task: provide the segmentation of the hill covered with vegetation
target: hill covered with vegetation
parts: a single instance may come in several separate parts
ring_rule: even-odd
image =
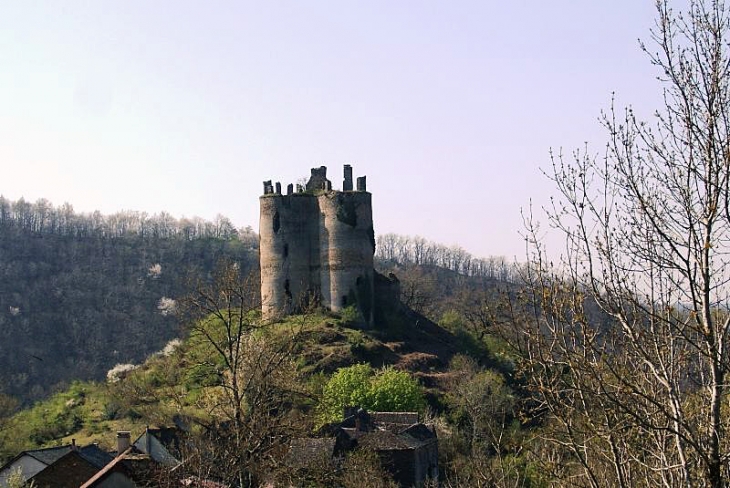
[[[71,442],[94,442],[111,449],[116,430],[140,431],[147,425],[177,425],[197,436],[207,462],[216,448],[204,441],[222,442],[233,425],[258,432],[264,450],[236,463],[259,465],[263,456],[292,437],[307,435],[339,412],[345,400],[373,409],[416,409],[439,424],[444,465],[467,483],[475,473],[464,469],[473,453],[519,447],[510,439],[521,434],[514,368],[502,342],[491,333],[496,311],[488,305],[502,293],[512,289],[519,270],[501,258],[476,259],[458,248],[429,243],[421,239],[388,234],[378,239],[377,267],[382,272],[399,277],[402,306],[385,314],[384,320],[369,330],[357,322],[357,313],[325,314],[317,310],[270,325],[261,324],[258,315],[258,241],[251,229],[235,230],[223,217],[212,223],[125,212],[111,216],[77,215],[67,206],[57,209],[45,203],[6,202],[0,198],[0,372],[0,458],[7,458],[25,449]],[[217,280],[218,263],[224,263],[240,277],[253,276],[244,299],[228,318],[190,313],[194,294]],[[261,409],[252,408],[249,392],[232,402],[230,378],[253,371],[265,371],[245,378],[248,385],[255,385]],[[246,354],[235,360],[223,354],[226,325],[241,332],[237,339]],[[337,380],[372,376],[344,395]],[[524,459],[511,464],[510,476],[527,477]],[[419,392],[394,396],[392,389],[404,387]],[[236,415],[230,406],[246,404],[246,415]],[[392,398],[411,398],[408,404],[388,404]],[[486,456],[478,469],[495,469]],[[488,428],[475,424],[486,419]]]
[[[137,212],[123,212],[109,216],[98,214],[77,214],[69,204],[57,208],[43,200],[32,204],[21,200],[12,203],[0,197],[0,389],[25,403],[42,398],[75,380],[99,380],[117,363],[139,362],[180,334],[178,322],[172,315],[176,297],[188,293],[190,278],[208,276],[215,263],[222,258],[233,260],[245,267],[257,266],[257,237],[251,230],[236,230],[224,216],[212,222],[195,219],[175,219],[164,213],[152,216]]]
[[[294,437],[310,435],[357,394],[365,407],[389,410],[416,409],[434,419],[440,414],[445,453],[466,462],[461,441],[449,445],[448,438],[460,439],[467,424],[464,404],[459,398],[458,388],[474,380],[483,372],[489,372],[488,381],[500,390],[505,407],[501,410],[503,429],[513,430],[513,395],[507,386],[512,366],[494,342],[491,349],[457,329],[446,330],[419,314],[403,309],[391,315],[387,325],[364,330],[351,313],[336,314],[315,312],[268,325],[258,324],[258,313],[244,311],[227,324],[211,315],[191,323],[187,340],[174,341],[142,363],[113,369],[104,382],[74,382],[69,388],[0,422],[0,455],[6,458],[24,449],[70,442],[73,438],[79,445],[97,441],[102,447],[113,449],[116,430],[142,431],[146,425],[178,426],[205,445],[206,438],[224,442],[222,432],[234,431],[236,403],[230,395],[233,375],[237,373],[246,399],[242,403],[251,422],[244,431],[269,443],[265,451],[252,454],[251,465],[267,462],[277,447]],[[241,343],[241,357],[235,372],[229,367],[231,358],[216,346],[227,344],[231,329]],[[341,394],[350,387],[345,372],[351,369],[355,375],[375,374],[369,390]],[[217,453],[215,443],[205,447],[207,453]]]

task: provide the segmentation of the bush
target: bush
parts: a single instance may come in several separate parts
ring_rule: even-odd
[[[352,366],[338,369],[332,376],[324,387],[321,406],[323,411],[323,416],[326,421],[334,421],[341,417],[344,406],[360,405],[364,407],[368,403],[368,395],[370,380],[373,374],[372,366],[365,364],[359,364]]]
[[[421,411],[425,405],[423,388],[408,372],[395,370],[391,366],[375,371],[369,364],[359,364],[352,366],[338,369],[326,384],[323,389],[322,401],[320,405],[322,420],[326,422],[335,421],[342,418],[343,408],[347,406],[356,406],[375,411]]]

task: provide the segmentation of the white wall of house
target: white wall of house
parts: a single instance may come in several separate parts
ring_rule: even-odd
[[[20,469],[24,477],[28,479],[47,467],[47,465],[29,455],[23,455],[14,462],[1,471],[0,472],[0,488],[6,488],[8,479],[16,470]]]
[[[178,465],[179,461],[174,457],[156,437],[148,432],[146,432],[135,441],[134,446],[141,451],[149,455],[155,461],[163,465],[171,467]]]

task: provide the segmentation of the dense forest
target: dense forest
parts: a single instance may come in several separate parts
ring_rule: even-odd
[[[199,219],[176,219],[166,213],[150,216],[143,213],[126,211],[110,215],[76,213],[68,203],[56,208],[44,199],[31,204],[21,199],[13,202],[0,197],[0,372],[0,384],[6,392],[26,402],[44,397],[74,379],[100,379],[117,363],[138,362],[180,334],[179,325],[172,313],[176,297],[186,293],[190,277],[205,277],[222,257],[250,266],[257,265],[258,236],[250,229],[236,230],[227,218],[219,216],[213,223]]]

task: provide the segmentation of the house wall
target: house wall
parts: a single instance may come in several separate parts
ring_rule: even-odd
[[[94,484],[94,488],[137,488],[137,485],[129,478],[125,475],[121,473],[117,472],[113,472],[102,480]]]
[[[71,452],[61,458],[38,473],[28,481],[34,482],[34,488],[77,488],[96,474],[100,470],[74,452]]]
[[[29,455],[23,455],[10,465],[1,471],[0,472],[0,487],[4,488],[8,487],[7,482],[8,478],[18,469],[20,469],[24,477],[28,479],[35,475],[48,466]]]
[[[433,443],[422,446],[415,450],[414,457],[414,480],[416,486],[422,486],[428,478],[434,479],[438,479],[438,444],[434,441]]]
[[[179,462],[156,437],[148,432],[145,432],[135,441],[134,446],[142,452],[148,454],[153,460],[162,465],[171,467],[179,464]]]
[[[435,441],[414,449],[387,449],[379,450],[378,453],[384,468],[390,472],[395,480],[402,486],[412,487],[410,486],[422,487],[429,478],[434,479],[438,479],[438,445]]]
[[[400,486],[407,487],[417,486],[416,472],[415,453],[413,449],[394,449],[390,450],[380,450],[377,452],[382,464],[383,468],[387,470],[393,477],[393,478]]]

